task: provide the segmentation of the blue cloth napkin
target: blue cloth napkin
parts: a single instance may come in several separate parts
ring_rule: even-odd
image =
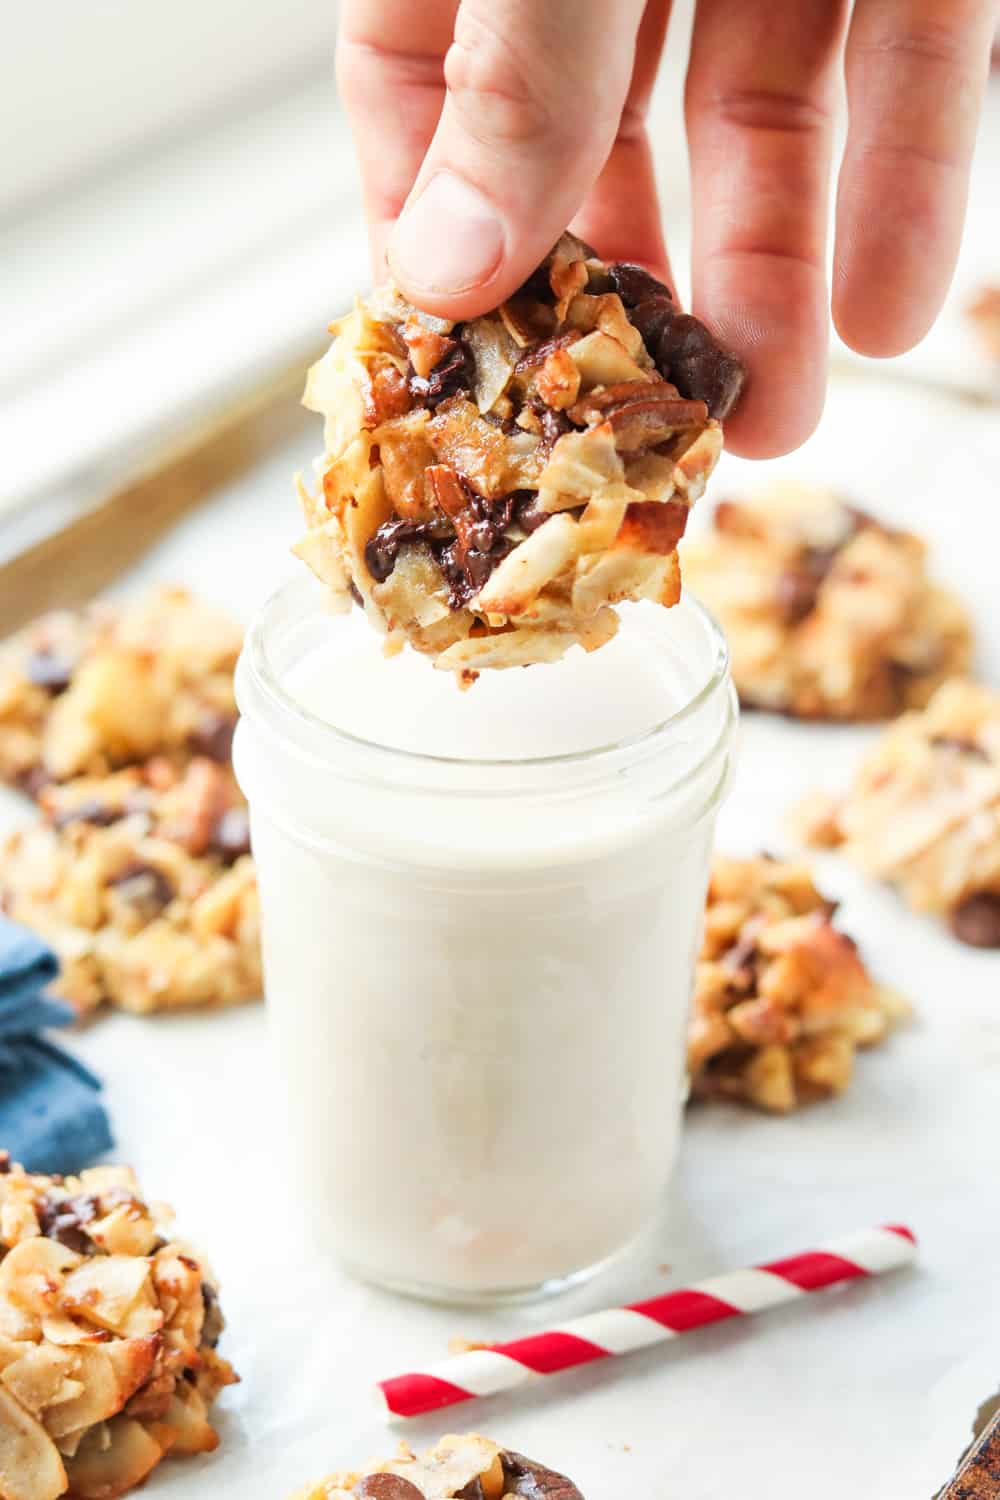
[[[76,1059],[40,1035],[43,1029],[65,1025],[75,1017],[71,1007],[43,993],[59,971],[56,956],[35,934],[0,915],[0,1148],[31,1171],[68,1174],[78,1171],[110,1148],[112,1138],[106,1113],[99,1099],[100,1081]]]

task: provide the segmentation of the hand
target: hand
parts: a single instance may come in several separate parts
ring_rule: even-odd
[[[858,352],[879,357],[903,352],[927,333],[948,288],[960,240],[972,150],[988,64],[995,12],[993,0],[856,0],[852,13],[848,0],[698,0],[687,78],[686,113],[694,200],[693,309],[746,362],[750,377],[745,397],[727,424],[728,446],[758,458],[788,451],[806,438],[820,417],[825,385],[829,295],[826,280],[827,207],[838,85],[846,77],[849,127],[838,181],[832,312],[840,335]],[[411,301],[430,311],[462,319],[481,313],[513,293],[569,223],[607,259],[632,259],[670,279],[645,118],[667,28],[668,0],[344,0],[338,56],[339,85],[356,135],[377,275],[386,263]]]

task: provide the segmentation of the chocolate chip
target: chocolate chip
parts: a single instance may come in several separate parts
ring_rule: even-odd
[[[75,660],[57,652],[49,650],[39,650],[30,655],[25,664],[25,673],[31,683],[55,694],[65,691],[70,685],[76,664]]]
[[[740,396],[745,379],[745,368],[737,357],[722,349],[705,326],[690,314],[677,313],[665,323],[652,355],[663,377],[675,384],[682,395],[689,399],[706,401],[711,417],[722,419],[729,415]]]
[[[950,918],[951,929],[959,940],[971,946],[983,948],[1000,948],[1000,892],[983,891],[968,896],[953,909]]]
[[[434,409],[446,399],[459,394],[468,394],[475,384],[475,364],[471,352],[457,331],[455,337],[446,341],[451,346],[426,376],[417,375],[410,362],[407,371],[407,386],[413,400],[427,408]]]
[[[44,766],[38,765],[19,773],[15,778],[15,784],[19,790],[32,799],[37,799],[40,793],[54,782],[54,779]]]
[[[945,748],[970,756],[988,763],[990,759],[988,754],[980,744],[970,737],[960,736],[938,735],[931,739],[931,745],[936,748]]]
[[[227,764],[231,761],[233,739],[237,721],[236,715],[210,710],[204,713],[190,736],[189,743],[193,750],[220,764]]]
[[[746,373],[741,361],[721,346],[701,321],[678,310],[668,289],[641,267],[619,261],[608,268],[612,284],[629,310],[630,320],[641,334],[648,350],[664,379],[672,382],[685,399],[704,401],[712,418],[724,419],[731,412],[742,391]]]
[[[213,1348],[217,1346],[224,1328],[224,1321],[215,1290],[208,1282],[202,1282],[201,1290],[204,1312],[201,1336],[201,1345]]]
[[[537,503],[537,495],[533,492],[524,492],[515,496],[514,514],[513,518],[518,526],[529,535],[538,529],[551,518],[553,513],[540,508]]]
[[[11,1165],[9,1152],[5,1150],[0,1151],[0,1175],[5,1175],[9,1174]]]
[[[364,1476],[355,1487],[353,1493],[360,1497],[370,1497],[370,1500],[424,1500],[423,1492],[410,1481],[397,1474],[383,1472]]]
[[[573,425],[564,412],[551,407],[539,399],[533,399],[530,404],[531,409],[537,416],[541,430],[542,447],[548,452],[563,434],[573,430]]]
[[[454,1500],[485,1500],[485,1494],[482,1483],[481,1477],[477,1476],[456,1492]]]
[[[407,544],[428,541],[441,531],[433,523],[413,521],[404,517],[395,517],[381,525],[367,543],[365,550],[365,560],[370,573],[377,582],[383,582],[389,577],[396,565],[401,547]]]
[[[776,586],[775,601],[784,622],[789,625],[799,624],[816,608],[821,587],[832,569],[840,547],[825,549],[813,548],[805,549],[796,562],[785,568],[779,576]]]
[[[573,1482],[561,1474],[534,1463],[516,1452],[506,1451],[501,1456],[505,1479],[504,1494],[518,1494],[529,1500],[583,1500],[581,1493]]]
[[[673,304],[673,297],[669,288],[639,264],[626,262],[616,262],[608,265],[608,273],[612,289],[618,294],[627,309],[650,298],[664,299]]]
[[[228,809],[216,823],[212,833],[210,847],[228,862],[233,862],[240,857],[250,853],[250,829],[248,813],[243,807]]]
[[[85,1253],[94,1248],[91,1240],[83,1231],[83,1226],[99,1217],[101,1212],[99,1200],[92,1195],[82,1194],[63,1200],[47,1198],[42,1200],[35,1210],[43,1237],[53,1240],[78,1253]]]
[[[354,580],[350,578],[348,586],[351,597],[356,605],[363,608],[364,604],[363,598]]]
[[[124,901],[147,914],[150,919],[157,914],[171,902],[175,894],[173,885],[164,873],[154,866],[140,862],[135,862],[124,869],[110,884]]]
[[[75,804],[57,812],[53,821],[56,828],[61,828],[77,822],[85,822],[98,827],[109,827],[126,815],[123,807],[115,807],[102,802],[96,798],[86,798]]]
[[[775,587],[775,601],[780,615],[784,623],[790,626],[800,623],[812,612],[816,605],[821,581],[807,571],[795,566],[789,566],[782,570]]]

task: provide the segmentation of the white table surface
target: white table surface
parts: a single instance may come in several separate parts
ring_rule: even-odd
[[[828,856],[822,875],[877,974],[912,997],[918,1017],[906,1031],[861,1060],[849,1095],[788,1119],[764,1118],[723,1105],[690,1111],[676,1183],[653,1241],[606,1277],[551,1304],[501,1313],[425,1308],[353,1283],[308,1247],[309,1202],[287,1201],[277,1081],[271,1074],[263,1007],[159,1020],[104,1015],[72,1043],[104,1077],[121,1158],[133,1162],[150,1195],[173,1202],[185,1231],[202,1245],[220,1272],[229,1327],[222,1346],[244,1378],[218,1405],[222,1447],[209,1458],[164,1463],[144,1491],[157,1500],[278,1500],[308,1478],[391,1449],[398,1439],[368,1397],[372,1380],[444,1353],[451,1336],[501,1338],[732,1267],[806,1248],[819,1240],[890,1219],[911,1224],[922,1239],[919,1269],[815,1299],[756,1321],[708,1330],[677,1344],[410,1426],[406,1435],[419,1444],[453,1425],[474,1426],[575,1476],[589,1500],[632,1494],[657,1500],[845,1500],[924,1500],[951,1471],[980,1400],[1000,1384],[1000,1302],[995,1291],[1000,1209],[1000,955],[969,951]],[[879,383],[848,382],[834,391],[820,435],[781,469],[829,479],[888,517],[935,534],[937,571],[965,589],[979,622],[984,673],[1000,685],[995,619],[1000,441],[995,417]],[[286,554],[298,524],[288,474],[310,456],[304,447],[275,458],[177,529],[127,583],[179,579],[246,614],[297,565]],[[870,732],[805,728],[759,716],[745,719],[738,775],[720,826],[720,846],[735,852],[783,847],[782,812],[809,786],[842,783]],[[724,459],[715,493],[763,483],[763,469]],[[331,1085],[352,1060],[330,1058]]]

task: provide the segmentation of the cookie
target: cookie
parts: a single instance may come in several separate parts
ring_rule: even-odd
[[[972,636],[965,612],[954,596],[928,580],[924,544],[912,533],[891,528],[824,489],[785,483],[775,485],[753,500],[725,501],[716,506],[710,536],[687,543],[682,556],[686,583],[717,616],[729,639],[734,680],[744,705],[808,719],[852,721],[879,720],[925,704],[943,680],[968,668]]]
[[[202,756],[180,766],[162,756],[108,776],[80,778],[39,791],[43,820],[13,833],[0,847],[0,905],[11,918],[33,928],[50,942],[60,958],[61,972],[54,989],[84,1013],[106,1002],[139,1013],[190,1006],[218,1007],[261,995],[257,891],[246,810],[229,768]]]
[[[138,601],[119,607],[100,603],[78,612],[45,615],[0,648],[0,778],[33,794],[44,784],[83,775],[97,775],[165,752],[183,759],[194,752],[227,762],[236,718],[232,676],[241,645],[242,631],[230,618],[202,604],[181,588],[162,588]]]
[[[986,352],[996,360],[1000,362],[1000,286],[985,286],[979,293],[968,309],[970,317]]]
[[[796,809],[794,826],[806,842],[820,847],[840,847],[866,874],[895,885],[913,908],[945,918],[960,941],[982,948],[1000,947],[1000,695],[985,687],[960,678],[941,687],[923,712],[907,714],[887,730],[861,765],[845,796],[834,798],[819,793]]]
[[[208,1412],[221,1389],[238,1378],[216,1349],[223,1326],[215,1280],[198,1254],[168,1235],[169,1211],[148,1207],[129,1168],[99,1166],[71,1179],[29,1175],[0,1152],[0,1481],[6,1500],[112,1500],[139,1485],[168,1453],[181,1456],[212,1451],[219,1443]]]
[[[567,234],[515,296],[489,314],[458,325],[417,311],[387,284],[334,325],[335,342],[309,375],[305,403],[325,417],[325,450],[316,493],[299,486],[308,530],[294,550],[322,580],[335,607],[360,604],[392,649],[406,643],[457,674],[555,660],[576,642],[592,650],[609,640],[617,628],[616,603],[641,598],[672,605],[680,595],[676,544],[722,448],[721,422],[739,398],[744,371],[696,319],[679,311],[668,289],[636,265],[603,262],[577,238]]]
[[[443,1437],[436,1447],[418,1455],[403,1443],[395,1459],[376,1462],[359,1471],[336,1474],[297,1492],[291,1500],[346,1500],[350,1497],[365,1497],[369,1500],[500,1500],[506,1496],[520,1496],[527,1500],[583,1500],[580,1492],[570,1479],[501,1447],[489,1439],[473,1434]]]
[[[816,888],[807,865],[762,856],[746,860],[714,859],[688,1036],[688,1064],[693,1097],[727,1097],[771,1112],[786,1113],[803,1104],[842,1093],[850,1085],[855,1051],[882,1041],[892,1026],[909,1012],[904,1000],[873,982],[853,940],[833,924],[834,906]]]

